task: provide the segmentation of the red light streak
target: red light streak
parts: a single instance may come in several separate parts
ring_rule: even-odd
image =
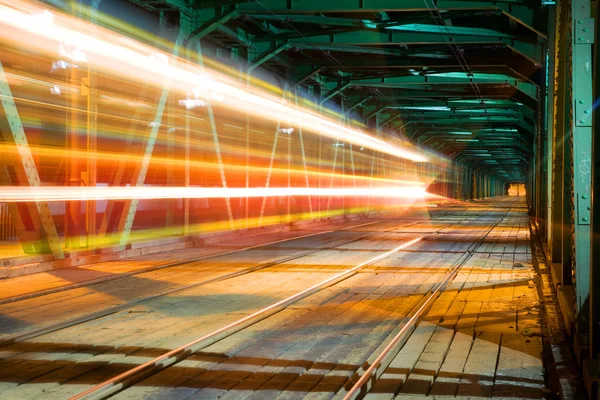
[[[88,23],[58,14],[49,16],[46,10],[29,2],[16,0],[0,0],[0,23],[6,26],[0,32],[0,37],[23,47],[59,58],[63,48],[63,58],[66,53],[70,62],[84,62],[101,70],[108,71],[133,80],[151,82],[161,86],[165,81],[170,82],[171,89],[187,95],[191,88],[199,87],[204,91],[222,94],[224,101],[220,104],[238,111],[245,112],[272,120],[277,119],[329,138],[336,139],[342,136],[345,141],[398,157],[421,162],[428,161],[427,157],[409,148],[397,146],[354,129],[342,125],[308,109],[291,107],[281,100],[265,92],[247,89],[245,85],[216,72],[182,60],[177,63],[170,63],[168,54],[140,42],[127,38],[105,29],[101,29]],[[73,51],[65,53],[65,45]]]
[[[0,202],[77,201],[100,200],[159,199],[201,198],[205,199],[224,198],[245,198],[297,196],[365,197],[377,197],[411,199],[417,200],[436,196],[426,193],[423,185],[388,187],[324,188],[289,187],[251,188],[195,187],[151,187],[147,186],[133,187],[66,187],[48,186],[30,187],[10,186],[0,188]]]

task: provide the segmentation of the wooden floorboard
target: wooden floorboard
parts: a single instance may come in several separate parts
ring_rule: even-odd
[[[537,290],[538,279],[532,269],[526,208],[510,199],[449,205],[378,223],[313,237],[301,238],[222,256],[217,255],[189,264],[140,273],[108,282],[88,285],[0,305],[0,339],[120,305],[116,313],[0,348],[0,398],[66,398],[349,268],[398,247],[401,243],[438,232],[416,244],[372,264],[351,278],[304,299],[282,311],[208,347],[185,360],[154,375],[115,396],[122,399],[330,399],[356,376],[386,343],[416,304],[486,231],[491,230],[440,297],[436,301],[367,398],[371,399],[472,398],[539,398],[544,383]],[[22,278],[0,282],[0,289],[7,288],[0,299],[54,288],[111,274],[120,274],[199,254],[207,249],[187,249],[176,254],[158,254],[64,271],[53,276],[32,276],[27,290],[15,287],[27,281]],[[309,251],[313,253],[241,276],[176,292],[128,306],[129,302],[173,288],[268,262],[277,262]],[[261,242],[256,238],[214,244],[215,252]],[[267,239],[288,238],[301,232],[287,233],[283,235],[270,235]]]

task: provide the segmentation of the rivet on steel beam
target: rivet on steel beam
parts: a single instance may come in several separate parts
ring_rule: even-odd
[[[583,20],[578,20],[578,24],[583,24]]]
[[[587,210],[590,211],[591,209],[590,205],[589,207],[588,205]]]
[[[587,32],[590,30],[588,28],[584,28],[583,31],[583,32]]]
[[[579,100],[579,104],[584,104],[584,100]]]
[[[585,114],[589,114],[590,112],[590,110],[585,110],[584,112]]]
[[[585,123],[585,120],[579,120],[580,123]]]
[[[588,195],[584,195],[586,194],[582,195],[582,199],[587,199],[588,197]]]
[[[587,217],[583,217],[582,220],[584,221],[588,221],[589,218]]]
[[[578,40],[580,41],[584,41],[584,38],[583,37],[579,37]]]

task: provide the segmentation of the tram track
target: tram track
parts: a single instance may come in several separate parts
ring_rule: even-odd
[[[337,392],[334,399],[339,400],[348,400],[361,399],[367,394],[394,359],[402,348],[422,318],[445,289],[455,278],[460,270],[472,257],[477,249],[486,238],[502,221],[510,212],[513,208],[509,208],[505,214],[501,217],[475,242],[471,245],[449,270],[445,275],[413,309],[410,313],[407,322],[399,326],[389,337],[391,338],[382,350],[374,352],[366,364],[368,366],[363,373],[358,375],[358,379],[351,380],[352,385],[349,389],[343,388]],[[464,282],[458,290],[461,291],[464,286]]]
[[[0,340],[0,348],[8,345],[37,337],[111,315],[148,301],[200,286],[231,279],[279,265],[323,251],[330,250],[380,234],[387,230],[373,232],[340,242],[333,246],[321,247],[297,253],[287,257],[266,261],[244,269],[215,277],[179,286],[121,304],[75,318],[22,334],[20,333]],[[111,281],[122,279],[152,271],[177,267],[195,263],[246,251],[271,246],[282,243],[333,233],[345,231],[366,226],[373,225],[388,221],[373,221],[343,228],[289,238],[209,255],[196,257],[146,268],[129,274],[121,274]],[[36,296],[24,296],[12,302],[27,300],[32,298],[65,291],[70,289],[55,288],[58,289]],[[87,287],[107,282],[103,281],[70,288],[72,290],[83,286]],[[409,227],[424,222],[420,220],[408,224],[404,227]]]
[[[380,222],[381,221],[373,221],[365,223],[351,226],[337,230],[330,230],[292,237],[256,245],[243,247],[226,251],[187,258],[173,262],[165,263],[135,270],[136,271],[124,272],[110,276],[92,279],[77,283],[63,285],[59,287],[41,290],[21,295],[0,299],[0,305],[26,300],[47,295],[58,293],[83,287],[87,287],[118,280],[147,273],[170,268],[201,261],[216,257],[226,256],[240,252],[256,249],[290,241],[347,230]]]
[[[460,222],[446,225],[432,232],[408,241],[397,247],[385,253],[359,264],[354,267],[334,276],[245,317],[231,323],[209,334],[203,336],[187,344],[149,361],[83,392],[71,398],[74,399],[88,399],[107,398],[136,383],[162,370],[183,360],[205,348],[269,317],[285,309],[291,305],[328,287],[333,286],[349,278],[365,267],[390,256],[415,244],[428,239],[437,235],[442,231],[451,227],[460,225],[471,219],[478,217],[480,213],[461,220]],[[506,211],[486,233],[480,240],[470,247],[475,249],[480,242],[504,217],[510,211]],[[467,257],[465,262],[471,257]]]

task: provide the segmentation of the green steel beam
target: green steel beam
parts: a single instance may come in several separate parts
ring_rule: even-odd
[[[196,18],[197,14],[193,8],[189,7],[186,0],[150,0],[152,1],[144,0],[130,0],[128,1],[139,6],[149,11],[154,12],[174,11],[178,12],[190,18]]]
[[[351,31],[338,33],[326,34],[288,39],[291,45],[302,48],[317,48],[330,49],[361,46],[382,47],[405,45],[447,45],[447,36],[438,33],[416,32],[409,33],[396,31],[392,32],[372,32]],[[539,67],[542,63],[542,55],[537,44],[523,42],[517,39],[497,37],[471,36],[460,35],[453,38],[458,45],[464,44],[479,45],[481,44],[507,46],[532,61]]]
[[[363,118],[366,121],[375,116],[376,116],[382,111],[386,108],[386,106],[382,106],[372,111]]]
[[[458,125],[475,124],[502,123],[510,123],[517,124],[530,132],[533,132],[533,126],[524,121],[521,115],[517,115],[513,117],[504,116],[490,117],[489,118],[483,117],[474,121],[473,117],[464,117],[458,116],[454,118],[448,118],[426,119],[422,117],[425,121],[422,123],[431,125],[444,124],[454,124]],[[412,118],[405,118],[406,121],[410,122]]]
[[[400,112],[399,112],[395,114],[388,117],[388,118],[383,120],[380,124],[381,128],[382,127],[392,122],[397,119],[402,117],[404,115]]]
[[[193,0],[188,2],[192,9],[214,8],[218,7],[229,6],[234,6],[238,4],[245,3],[253,1],[254,0]]]
[[[361,106],[373,98],[373,96],[368,96],[356,102],[352,105],[347,108],[345,112],[349,112],[353,110],[353,109]]]
[[[304,75],[303,77],[296,81],[295,85],[297,86],[300,85],[308,80],[313,79],[319,81],[318,76],[318,75],[323,69],[323,67],[319,67],[315,69],[314,69],[310,72]]]
[[[270,49],[258,56],[257,58],[253,59],[248,67],[249,72],[260,66],[260,65],[274,57],[278,54],[289,47],[288,43],[284,42],[279,44],[273,43]]]
[[[33,156],[15,103],[2,65],[0,62],[0,135],[5,143],[14,146],[14,160],[11,164],[5,163],[2,169],[6,176],[5,184],[9,185],[34,187],[41,186],[41,182]],[[17,232],[22,247],[25,252],[32,254],[50,252],[57,259],[63,259],[64,256],[61,243],[47,202],[40,201],[27,203],[19,207],[14,203],[8,204]]]
[[[228,27],[225,25],[221,25],[216,29],[221,33],[227,36],[247,48],[254,49],[256,46],[255,42],[253,42],[252,37],[244,31],[238,28],[233,29]]]
[[[589,66],[594,64],[592,44],[594,43],[594,21],[591,17],[590,0],[571,0],[571,20],[572,72],[571,76],[572,94],[571,98],[573,147],[572,151],[573,187],[575,203],[574,208],[575,272],[577,313],[582,312],[588,300],[590,287],[591,215],[591,185],[592,163],[591,151],[592,147],[592,116],[594,99],[592,92],[592,70]],[[578,318],[586,324],[585,329],[587,329],[587,317],[585,313]]]
[[[458,37],[462,36],[515,39],[515,36],[509,33],[476,27],[446,26],[439,26],[431,23],[431,15],[407,15],[394,20],[381,21],[361,19],[343,18],[298,14],[252,14],[251,18],[260,20],[283,21],[287,24],[292,23],[313,24],[321,28],[300,32],[296,30],[292,30],[272,35],[264,35],[255,37],[257,41],[282,40],[288,40],[323,35],[322,26],[339,27],[333,31],[331,27],[327,33],[341,33],[353,31],[361,31],[365,34],[375,31],[398,31],[419,33],[450,34]],[[427,23],[418,23],[420,20]],[[445,18],[450,19],[451,15]]]
[[[436,85],[469,84],[472,82],[479,84],[509,84],[533,99],[538,101],[538,89],[537,85],[526,82],[521,82],[511,77],[493,74],[483,74],[475,73],[470,77],[462,73],[441,73],[429,76],[417,76],[413,75],[366,79],[356,79],[351,81],[353,86],[365,86],[399,88],[412,87],[404,85],[425,85],[423,84]]]
[[[171,81],[167,81],[162,89],[161,96],[155,110],[154,118],[150,125],[150,131],[143,150],[143,157],[141,162],[136,166],[133,175],[133,186],[143,186],[152,156],[154,148],[163,116],[170,90]],[[139,201],[138,199],[130,199],[125,201],[119,220],[117,230],[120,234],[118,245],[120,250],[125,250],[128,243]],[[172,57],[176,60],[190,27],[181,25],[173,49]]]
[[[266,14],[295,14],[299,13],[312,14],[343,13],[361,13],[370,12],[374,13],[387,12],[429,12],[426,3],[420,0],[371,0],[367,2],[363,0],[332,0],[325,2],[277,0],[260,0],[262,1],[243,4],[239,7],[248,13]],[[517,0],[505,0],[492,2],[476,2],[465,0],[461,1],[455,0],[438,0],[435,5],[444,12],[455,10],[476,10],[494,12],[500,11],[516,23],[521,25],[538,35],[543,36],[544,34],[534,27],[538,15],[526,4]]]
[[[439,84],[466,83],[472,82],[483,83],[496,83],[498,82],[515,84],[519,81],[510,76],[499,74],[489,74],[473,72],[471,75],[464,72],[440,72],[438,73],[430,73],[423,75],[410,75],[375,78],[366,78],[359,77],[352,81],[358,84],[365,83],[371,83],[375,84],[386,83],[390,84],[399,83],[422,84],[420,83]],[[536,85],[522,81],[525,87],[535,87]]]
[[[592,174],[592,207],[591,224],[592,234],[591,257],[590,265],[592,266],[590,273],[590,293],[589,302],[590,306],[589,331],[589,357],[592,361],[600,359],[600,244],[600,203],[598,199],[600,199],[600,115],[594,111],[593,131],[592,140],[593,152],[592,157],[593,161]],[[596,62],[594,65],[594,75],[592,81],[595,99],[600,95],[600,66]],[[595,42],[600,44],[600,29],[595,29]],[[595,45],[594,59],[598,60],[600,56],[600,49]],[[600,3],[596,1],[596,6],[595,15],[600,17]]]
[[[321,103],[323,103],[337,95],[341,93],[352,84],[348,83],[340,83],[338,86],[332,89],[321,99]]]
[[[204,22],[190,32],[190,34],[187,39],[189,41],[196,39],[200,39],[218,28],[237,15],[236,13],[235,6],[223,11],[219,8],[214,11],[215,16]]]

